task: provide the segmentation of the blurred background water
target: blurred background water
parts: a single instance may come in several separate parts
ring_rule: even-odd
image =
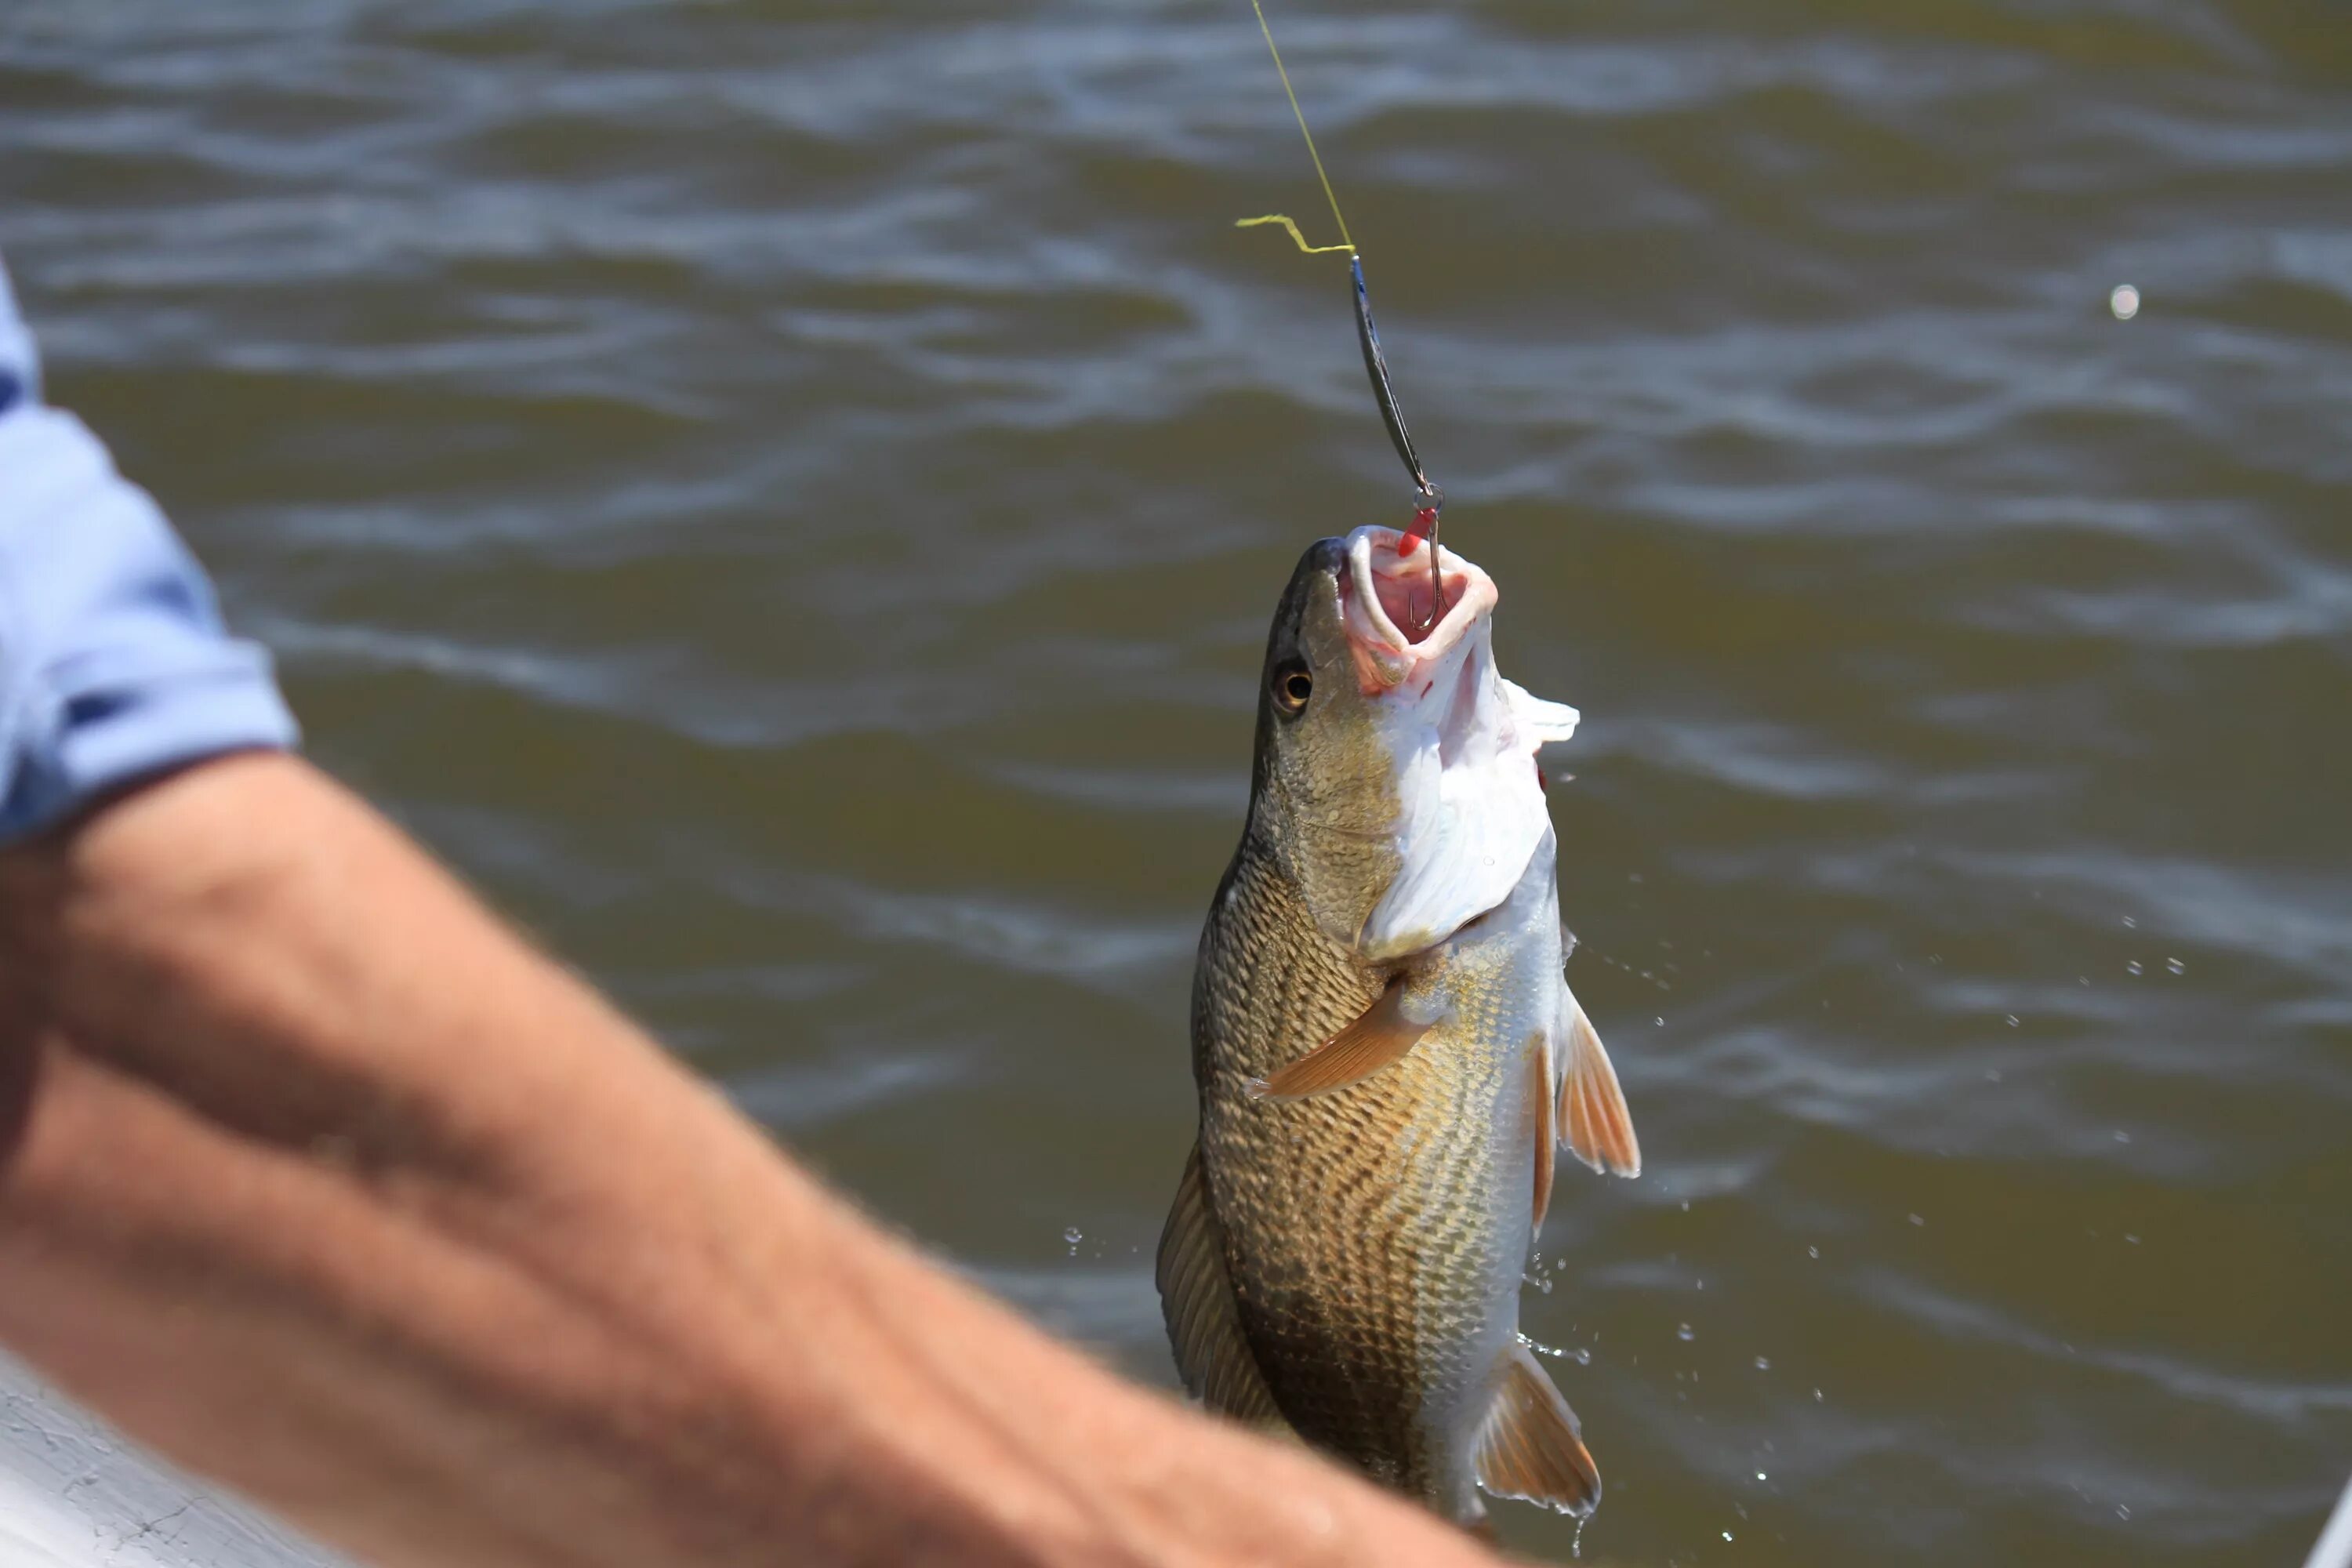
[[[1496,573],[1503,667],[1588,720],[1553,764],[1574,983],[1616,1053],[1651,1164],[1633,1184],[1566,1173],[1524,1304],[1609,1481],[1585,1553],[1633,1563],[2276,1564],[2298,1561],[2352,1461],[2352,16],[2280,0],[1280,2],[1272,14],[1367,260],[1405,412],[1449,498],[1448,541]],[[50,393],[100,429],[215,567],[233,618],[275,648],[313,748],[863,1202],[1143,1379],[1172,1383],[1149,1266],[1193,1116],[1183,1026],[1192,942],[1244,804],[1254,675],[1273,597],[1307,540],[1403,513],[1402,484],[1361,382],[1341,264],[1231,220],[1276,208],[1328,223],[1255,24],[1240,0],[674,4],[437,0],[252,5],[17,0],[0,17],[0,242],[48,355]],[[1565,1557],[1570,1523],[1507,1507],[1515,1548]]]

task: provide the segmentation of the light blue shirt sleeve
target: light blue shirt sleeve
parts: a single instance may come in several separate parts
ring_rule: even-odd
[[[0,269],[0,845],[44,828],[109,792],[159,771],[230,751],[293,746],[298,732],[260,647],[226,636],[209,581],[147,493],[121,477],[101,442],[74,416],[40,403],[37,356]]]

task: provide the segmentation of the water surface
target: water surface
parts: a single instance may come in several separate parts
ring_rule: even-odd
[[[2298,1561],[2352,1461],[2352,33],[2332,10],[2266,1],[1283,4],[1274,14],[1371,273],[1392,369],[1459,546],[1496,573],[1505,669],[1588,715],[1553,792],[1576,986],[1617,1056],[1651,1165],[1637,1184],[1566,1174],[1524,1305],[1609,1480],[1586,1554],[1627,1563],[2272,1565]],[[1340,265],[1230,221],[1275,208],[1328,224],[1246,5],[1205,3],[87,5],[30,0],[0,17],[0,239],[49,356],[51,392],[102,431],[214,565],[234,618],[275,647],[312,746],[845,1189],[1141,1378],[1171,1383],[1149,1262],[1192,1119],[1183,1023],[1193,935],[1237,829],[1264,622],[1294,556],[1313,537],[1402,515],[1402,484],[1361,384]],[[1506,1508],[1513,1546],[1565,1557],[1569,1522]]]

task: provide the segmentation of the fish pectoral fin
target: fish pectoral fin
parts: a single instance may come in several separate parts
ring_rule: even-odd
[[[1565,995],[1563,1039],[1556,1048],[1565,1051],[1556,1118],[1561,1138],[1580,1161],[1594,1170],[1629,1177],[1640,1174],[1641,1156],[1631,1116],[1613,1067],[1592,1025],[1571,994]]]
[[[1354,1085],[1402,1059],[1435,1024],[1410,1017],[1403,1005],[1404,981],[1401,976],[1360,1016],[1328,1041],[1265,1079],[1253,1079],[1247,1089],[1253,1098],[1297,1100]]]
[[[1478,1485],[1492,1495],[1524,1500],[1581,1517],[1591,1513],[1601,1497],[1601,1484],[1594,1463],[1581,1440],[1579,1421],[1562,1395],[1524,1344],[1514,1342],[1502,1357],[1491,1405],[1479,1433],[1473,1466]]]
[[[1156,1280],[1179,1373],[1188,1392],[1212,1411],[1259,1427],[1288,1430],[1244,1335],[1216,1218],[1211,1208],[1197,1144],[1190,1153],[1157,1253]]]

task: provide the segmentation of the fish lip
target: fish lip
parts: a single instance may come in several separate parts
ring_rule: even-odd
[[[1353,531],[1346,539],[1349,573],[1342,613],[1366,695],[1401,685],[1416,668],[1444,658],[1498,602],[1498,589],[1485,570],[1443,547],[1422,544],[1408,557],[1398,549],[1407,537],[1402,531],[1368,524]],[[1416,642],[1396,625],[1380,600],[1377,579],[1425,575],[1430,568],[1422,548],[1437,548],[1440,572],[1447,581],[1459,574],[1462,582],[1444,615],[1426,636]]]

